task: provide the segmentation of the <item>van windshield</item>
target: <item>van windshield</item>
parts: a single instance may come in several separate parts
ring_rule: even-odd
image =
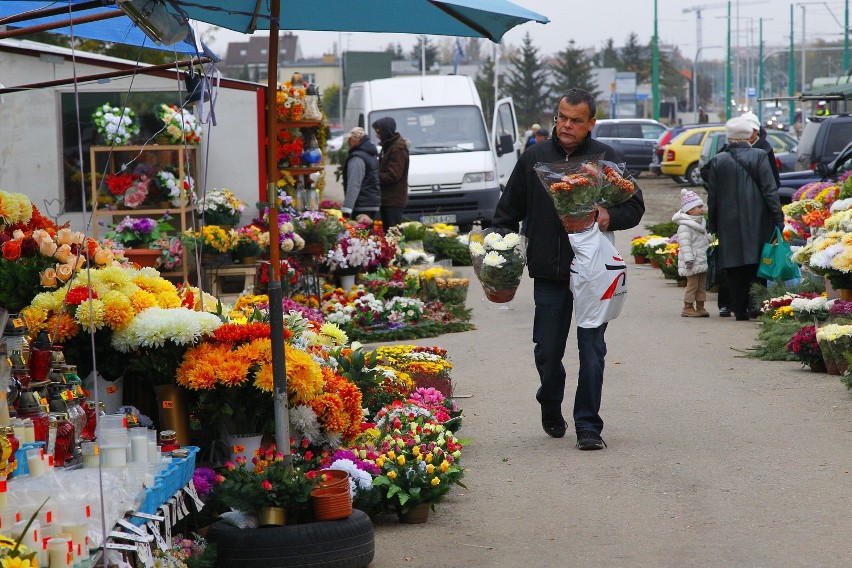
[[[396,122],[398,131],[402,137],[410,141],[409,154],[426,154],[483,151],[490,149],[481,112],[477,106],[441,106],[433,107],[394,109],[374,112],[370,114],[369,125],[380,118],[391,116]],[[375,133],[371,128],[370,134],[375,141]]]

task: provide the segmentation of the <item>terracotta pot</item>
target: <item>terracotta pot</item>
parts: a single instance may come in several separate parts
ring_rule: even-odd
[[[346,471],[329,469],[324,469],[319,471],[315,480],[315,484],[316,488],[344,488],[348,491],[350,485],[349,482],[349,475]]]
[[[162,254],[162,250],[158,249],[142,248],[132,248],[123,250],[125,258],[141,267],[156,267],[156,261]]]
[[[501,290],[497,291],[486,288],[483,288],[484,292],[487,299],[492,302],[497,303],[506,303],[510,302],[515,297],[516,289]]]
[[[560,216],[560,219],[566,232],[573,233],[581,232],[590,228],[591,228],[595,220],[596,211],[592,210],[589,214],[580,216]]]
[[[258,522],[259,526],[281,526],[285,525],[286,517],[286,512],[284,508],[280,507],[262,507],[257,511]]]
[[[408,524],[418,524],[427,523],[431,509],[431,503],[425,502],[416,505],[404,513],[398,513],[398,516],[401,523]]]
[[[648,262],[648,258],[643,255],[634,255],[634,263],[638,265],[645,264],[649,263]]]
[[[257,257],[255,256],[242,256],[244,257],[239,257],[239,264],[244,265],[254,265],[257,261]]]
[[[347,487],[324,487],[316,489],[311,492],[315,516],[318,521],[326,521],[347,518],[352,514],[352,498],[347,483]]]
[[[814,361],[809,364],[809,368],[811,372],[819,373],[823,373],[827,372],[827,368],[824,361]]]
[[[652,268],[656,268],[656,269],[660,268],[660,266],[659,262],[653,259],[650,259],[650,264]]]

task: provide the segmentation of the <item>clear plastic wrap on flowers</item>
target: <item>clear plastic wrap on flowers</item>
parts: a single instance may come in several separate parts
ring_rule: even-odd
[[[610,207],[624,202],[637,192],[633,181],[623,177],[624,165],[620,165],[604,160],[602,154],[594,157],[578,157],[555,163],[536,163],[534,168],[539,178],[553,200],[556,211],[566,231],[572,233],[588,230],[596,221],[596,206]]]
[[[469,249],[472,257],[474,271],[484,290],[486,297],[491,301],[497,303],[505,303],[511,301],[519,285],[526,259],[526,239],[517,233],[502,231],[498,229],[488,229],[484,231],[477,230],[470,233]]]

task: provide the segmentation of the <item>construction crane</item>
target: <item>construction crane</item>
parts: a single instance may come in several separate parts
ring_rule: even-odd
[[[732,2],[720,2],[722,3],[707,4],[683,8],[682,13],[686,14],[692,12],[696,12],[696,53],[694,62],[692,82],[693,80],[693,112],[697,112],[697,97],[695,71],[702,47],[702,11],[716,9],[731,7]],[[743,2],[736,0],[735,4],[737,8],[742,5],[747,5],[764,4],[769,2],[769,0],[754,0]]]

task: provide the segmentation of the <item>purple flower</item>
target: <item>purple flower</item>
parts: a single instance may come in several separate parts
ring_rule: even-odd
[[[852,312],[852,301],[846,301],[838,299],[833,302],[833,303],[828,313],[832,316],[849,316]]]
[[[210,468],[201,467],[196,469],[193,475],[193,482],[199,497],[203,500],[206,497],[213,491],[215,484],[216,473]]]
[[[154,229],[157,225],[157,223],[154,219],[148,218],[142,218],[138,219],[133,219],[132,226],[131,230],[143,234],[150,234]]]
[[[324,322],[325,318],[321,311],[302,305],[289,298],[284,298],[282,301],[282,308],[286,314],[294,310],[298,312],[307,319],[320,322]]]

